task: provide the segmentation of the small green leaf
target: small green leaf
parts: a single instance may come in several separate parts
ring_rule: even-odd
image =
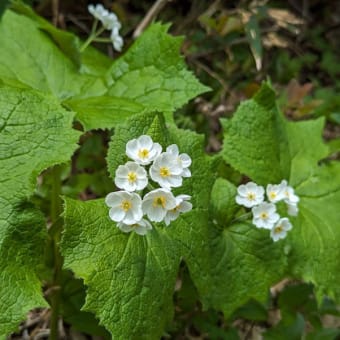
[[[245,26],[246,36],[248,40],[249,45],[255,61],[256,68],[258,71],[261,70],[262,66],[262,45],[261,32],[257,16],[256,14],[251,16],[249,20],[246,24]]]
[[[237,192],[236,188],[233,184],[226,180],[219,177],[214,184],[211,196],[211,204],[212,214],[217,220],[221,225],[228,225],[228,224],[234,216],[239,207],[236,203],[235,199]]]

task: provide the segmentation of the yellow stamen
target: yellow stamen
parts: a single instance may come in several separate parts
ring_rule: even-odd
[[[254,193],[250,192],[247,194],[247,198],[251,201],[252,201],[256,199],[256,195]]]
[[[128,177],[128,181],[131,183],[135,182],[137,180],[137,176],[135,172],[129,172],[127,176]]]
[[[268,218],[268,214],[266,212],[262,212],[260,215],[261,218],[263,219],[267,219]]]
[[[138,152],[138,154],[139,158],[144,159],[148,157],[149,155],[149,151],[146,149],[140,149]]]
[[[165,208],[166,200],[167,199],[163,196],[159,196],[155,198],[154,198],[153,202],[153,206],[156,207],[162,206],[160,207]]]
[[[269,196],[272,200],[276,198],[277,196],[278,195],[274,192],[270,192]]]
[[[161,167],[160,170],[160,175],[163,177],[167,177],[171,175],[169,168],[165,167]]]
[[[127,200],[123,200],[121,203],[121,209],[125,210],[123,211],[128,211],[132,206],[131,202]]]
[[[275,226],[274,232],[277,233],[281,233],[283,231],[283,227],[280,225],[276,227]]]

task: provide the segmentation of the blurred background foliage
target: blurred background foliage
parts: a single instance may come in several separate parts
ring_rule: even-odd
[[[175,113],[175,121],[180,127],[193,130],[206,135],[206,152],[213,153],[220,149],[222,140],[219,118],[231,116],[240,101],[251,97],[258,89],[263,80],[269,79],[277,91],[279,107],[290,120],[302,120],[321,116],[325,117],[324,140],[330,145],[333,159],[339,158],[340,140],[340,2],[331,0],[246,1],[158,0],[161,4],[155,20],[172,23],[170,33],[184,37],[182,52],[189,67],[203,83],[211,87],[212,91],[197,98]],[[339,308],[326,297],[321,305],[317,304],[311,284],[286,279],[271,289],[266,305],[252,300],[233,313],[229,319],[224,319],[222,314],[217,311],[202,311],[196,290],[183,262],[180,270],[174,295],[175,317],[164,335],[164,339],[317,339],[336,339],[340,337],[340,321]],[[69,164],[61,165],[62,194],[84,200],[102,197],[115,187],[108,176],[105,158],[109,139],[113,131],[92,131],[82,135],[80,147]],[[79,311],[85,300],[85,291],[82,283],[65,270],[62,311],[64,322],[61,326],[61,335],[68,339],[109,338],[107,332],[99,326],[93,315]],[[73,32],[85,40],[90,31],[93,20],[87,10],[88,4],[97,2],[81,0],[25,0],[37,12],[58,27]],[[122,34],[125,40],[124,50],[128,49],[139,32],[140,24],[155,2],[150,0],[99,1],[107,8],[116,12],[122,24]],[[48,311],[33,310],[20,328],[20,334],[13,335],[11,339],[23,339],[25,334],[30,334],[32,339],[43,327],[47,327]],[[51,174],[48,169],[39,178],[34,201],[48,215],[50,203]],[[242,177],[224,164],[219,171],[237,184]],[[49,281],[53,260],[47,257],[46,266],[41,275],[43,280]],[[95,45],[112,58],[118,57],[110,45]],[[0,12],[11,1],[1,0]],[[47,298],[50,287],[46,286],[44,291]]]

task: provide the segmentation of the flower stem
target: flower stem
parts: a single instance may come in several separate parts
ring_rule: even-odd
[[[61,287],[62,271],[63,259],[59,251],[58,245],[60,240],[62,225],[62,223],[56,223],[57,221],[60,222],[60,215],[62,211],[62,202],[60,197],[61,191],[61,182],[60,178],[61,174],[61,167],[58,165],[53,168],[52,173],[52,181],[51,204],[51,212],[50,210],[52,226],[58,226],[57,230],[53,233],[52,240],[53,253],[54,263],[54,271],[52,284],[51,303],[50,335],[49,338],[51,340],[58,340],[58,327],[59,315],[60,303]]]
[[[82,46],[80,48],[80,52],[83,52],[91,43],[91,42],[95,41],[96,38],[105,31],[105,27],[102,27],[97,30],[99,31],[96,31],[98,20],[95,20],[95,21],[92,28],[91,32],[89,36]]]

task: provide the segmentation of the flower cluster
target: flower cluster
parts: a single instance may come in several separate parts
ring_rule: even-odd
[[[123,44],[123,40],[119,33],[120,27],[121,29],[121,24],[118,19],[116,15],[112,12],[110,12],[103,7],[104,6],[100,4],[94,5],[88,5],[88,11],[94,16],[96,20],[100,21],[105,29],[111,31],[110,39],[113,45],[114,49],[120,52],[122,49]],[[102,31],[99,31],[99,35]]]
[[[117,168],[114,181],[116,186],[122,190],[110,193],[106,197],[105,202],[110,207],[109,214],[110,218],[117,223],[117,226],[124,232],[134,231],[138,234],[145,235],[152,227],[149,221],[159,222],[163,221],[167,225],[178,217],[180,213],[186,212],[192,210],[192,205],[189,201],[191,197],[188,195],[179,195],[175,197],[171,191],[172,188],[181,187],[183,178],[192,176],[189,168],[191,164],[191,158],[185,153],[180,154],[177,145],[173,144],[167,147],[164,153],[162,147],[159,143],[154,143],[150,136],[143,135],[138,138],[131,140],[126,144],[126,154],[131,160]],[[146,188],[149,189],[142,199],[141,192]],[[144,218],[145,214],[148,219]]]
[[[276,209],[276,203],[282,201],[286,203],[288,215],[295,216],[298,214],[298,207],[299,197],[294,193],[294,189],[288,185],[286,180],[282,180],[281,184],[268,184],[266,190],[262,187],[253,182],[249,182],[244,185],[240,185],[237,190],[238,194],[236,197],[236,202],[240,205],[244,206],[247,208],[251,208],[253,218],[252,222],[256,227],[261,228],[269,229],[271,238],[276,242],[280,239],[285,238],[288,230],[292,229],[292,225],[287,217],[281,218]],[[265,193],[269,202],[264,201],[265,197]]]

